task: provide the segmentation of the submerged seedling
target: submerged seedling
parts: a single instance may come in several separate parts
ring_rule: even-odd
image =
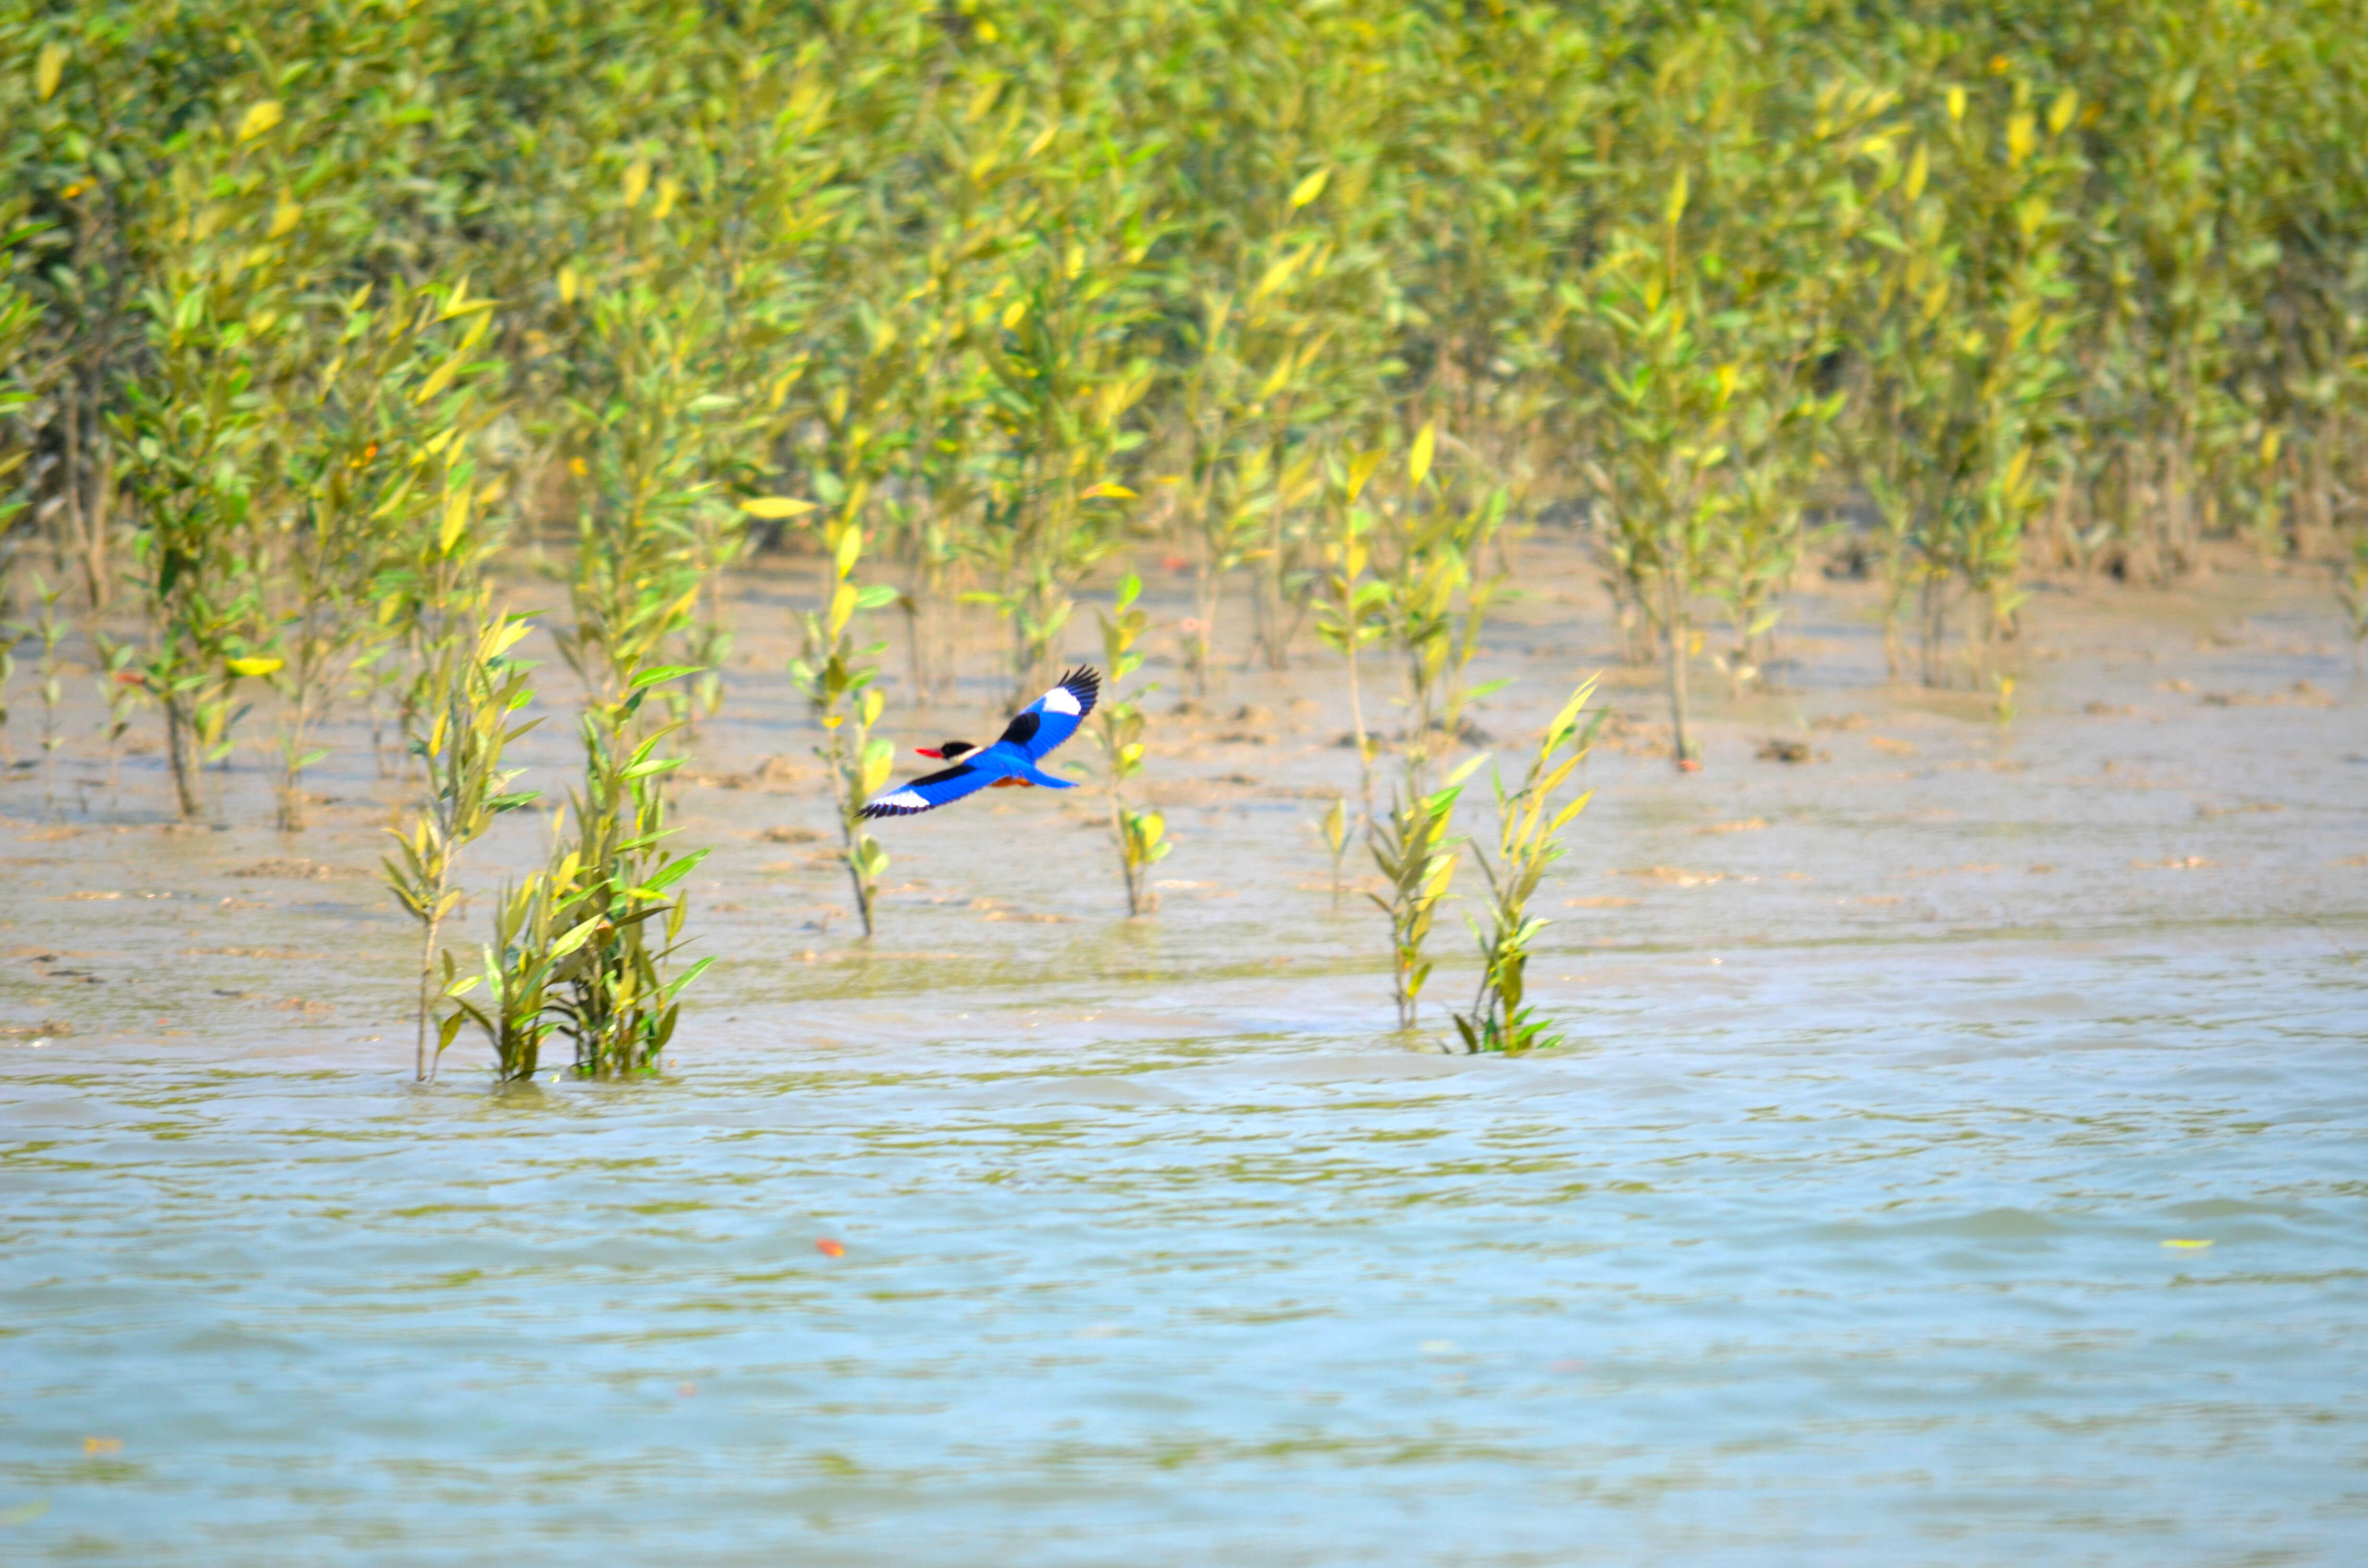
[[[1375,824],[1371,837],[1371,852],[1387,885],[1387,892],[1369,894],[1389,921],[1394,999],[1400,1030],[1410,1030],[1416,1026],[1419,996],[1434,964],[1424,953],[1438,903],[1445,896],[1458,858],[1447,829],[1463,781],[1487,756],[1480,753],[1458,767],[1442,789],[1424,794],[1408,786],[1387,818]]]
[[[1331,894],[1334,910],[1338,910],[1344,881],[1343,860],[1350,839],[1349,822],[1344,796],[1336,795],[1319,826],[1331,858]]]
[[[507,653],[531,630],[526,617],[493,611],[488,590],[480,590],[469,610],[475,635],[448,645],[426,685],[429,706],[423,715],[425,735],[413,745],[425,772],[425,790],[408,828],[391,828],[401,852],[382,858],[383,879],[421,931],[416,1070],[418,1081],[430,1080],[438,1056],[456,1037],[465,1016],[457,1010],[439,1020],[433,1054],[428,1044],[430,1020],[438,999],[451,995],[452,965],[446,960],[439,988],[438,938],[442,924],[461,897],[452,877],[460,851],[484,833],[496,815],[531,802],[536,792],[507,790],[519,770],[501,767],[506,747],[541,722],[510,724],[510,717],[533,699],[527,667]]]
[[[594,705],[581,723],[586,767],[583,789],[572,798],[578,835],[550,877],[552,912],[541,929],[559,932],[555,947],[580,946],[552,953],[560,987],[550,1006],[575,1048],[575,1070],[584,1076],[613,1077],[654,1070],[675,1032],[682,991],[714,961],[705,957],[677,975],[666,968],[682,946],[689,896],[678,887],[710,851],[676,852],[662,846],[676,830],[667,828],[663,778],[687,759],[656,755],[677,726],[667,725],[634,742],[635,715],[657,684],[698,672],[679,665],[630,674],[621,700]]]
[[[1501,774],[1492,772],[1497,823],[1496,856],[1475,847],[1474,857],[1489,889],[1487,925],[1468,917],[1483,959],[1482,977],[1470,1012],[1455,1016],[1454,1022],[1467,1051],[1518,1051],[1555,1047],[1564,1040],[1526,1001],[1525,974],[1532,943],[1548,922],[1528,913],[1544,870],[1565,853],[1558,835],[1587,805],[1591,790],[1555,808],[1554,796],[1582,761],[1609,712],[1599,710],[1581,728],[1581,715],[1596,687],[1592,679],[1581,684],[1550,724],[1519,787],[1508,793]]]

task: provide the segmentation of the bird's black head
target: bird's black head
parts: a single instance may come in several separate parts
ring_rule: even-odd
[[[916,748],[917,755],[949,761],[955,760],[977,748],[970,743],[958,740],[951,740],[944,743],[939,748]]]

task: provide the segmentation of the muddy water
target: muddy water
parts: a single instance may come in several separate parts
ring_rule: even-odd
[[[359,869],[390,796],[348,736],[312,833],[275,836],[256,775],[226,779],[222,830],[167,831],[155,756],[127,758],[117,797],[84,747],[5,785],[0,954],[0,1558],[30,1562],[1007,1564],[2340,1562],[2368,1542],[2368,716],[2315,584],[2228,576],[2168,601],[2104,590],[2035,598],[2010,726],[1979,697],[1888,692],[1863,600],[1837,588],[1802,607],[1782,691],[1713,709],[1704,773],[1681,779],[1647,754],[1653,692],[1614,673],[1634,728],[1588,765],[1598,794],[1550,888],[1535,988],[1572,1029],[1568,1050],[1518,1061],[1447,1059],[1389,1037],[1374,916],[1332,902],[1311,792],[1350,778],[1340,691],[1321,670],[1233,679],[1212,718],[1165,721],[1153,772],[1178,840],[1156,920],[1125,924],[1092,801],[1012,790],[899,824],[882,937],[850,941],[842,884],[801,835],[826,821],[767,627],[802,590],[792,575],[751,589],[749,660],[681,795],[688,842],[716,844],[694,917],[718,963],[662,1082],[494,1089],[465,1044],[433,1089],[408,1084],[402,925]],[[1481,671],[1522,678],[1479,722],[1518,743],[1606,641],[1578,562],[1542,551]],[[977,706],[910,720],[915,741],[985,729]],[[481,881],[537,851],[521,822],[480,859]],[[1438,994],[1460,1001],[1472,977],[1451,918]],[[1802,765],[1758,758],[1770,737],[1807,743]]]

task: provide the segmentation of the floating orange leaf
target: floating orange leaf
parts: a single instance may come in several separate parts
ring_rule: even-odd
[[[834,1239],[825,1237],[817,1240],[814,1244],[816,1251],[824,1256],[836,1258],[845,1256],[846,1248],[841,1243]]]

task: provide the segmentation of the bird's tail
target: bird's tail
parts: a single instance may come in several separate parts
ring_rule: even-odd
[[[1031,764],[1013,768],[1013,775],[1031,784],[1042,787],[1064,790],[1075,787],[1075,781],[1062,778],[1044,772]]]

